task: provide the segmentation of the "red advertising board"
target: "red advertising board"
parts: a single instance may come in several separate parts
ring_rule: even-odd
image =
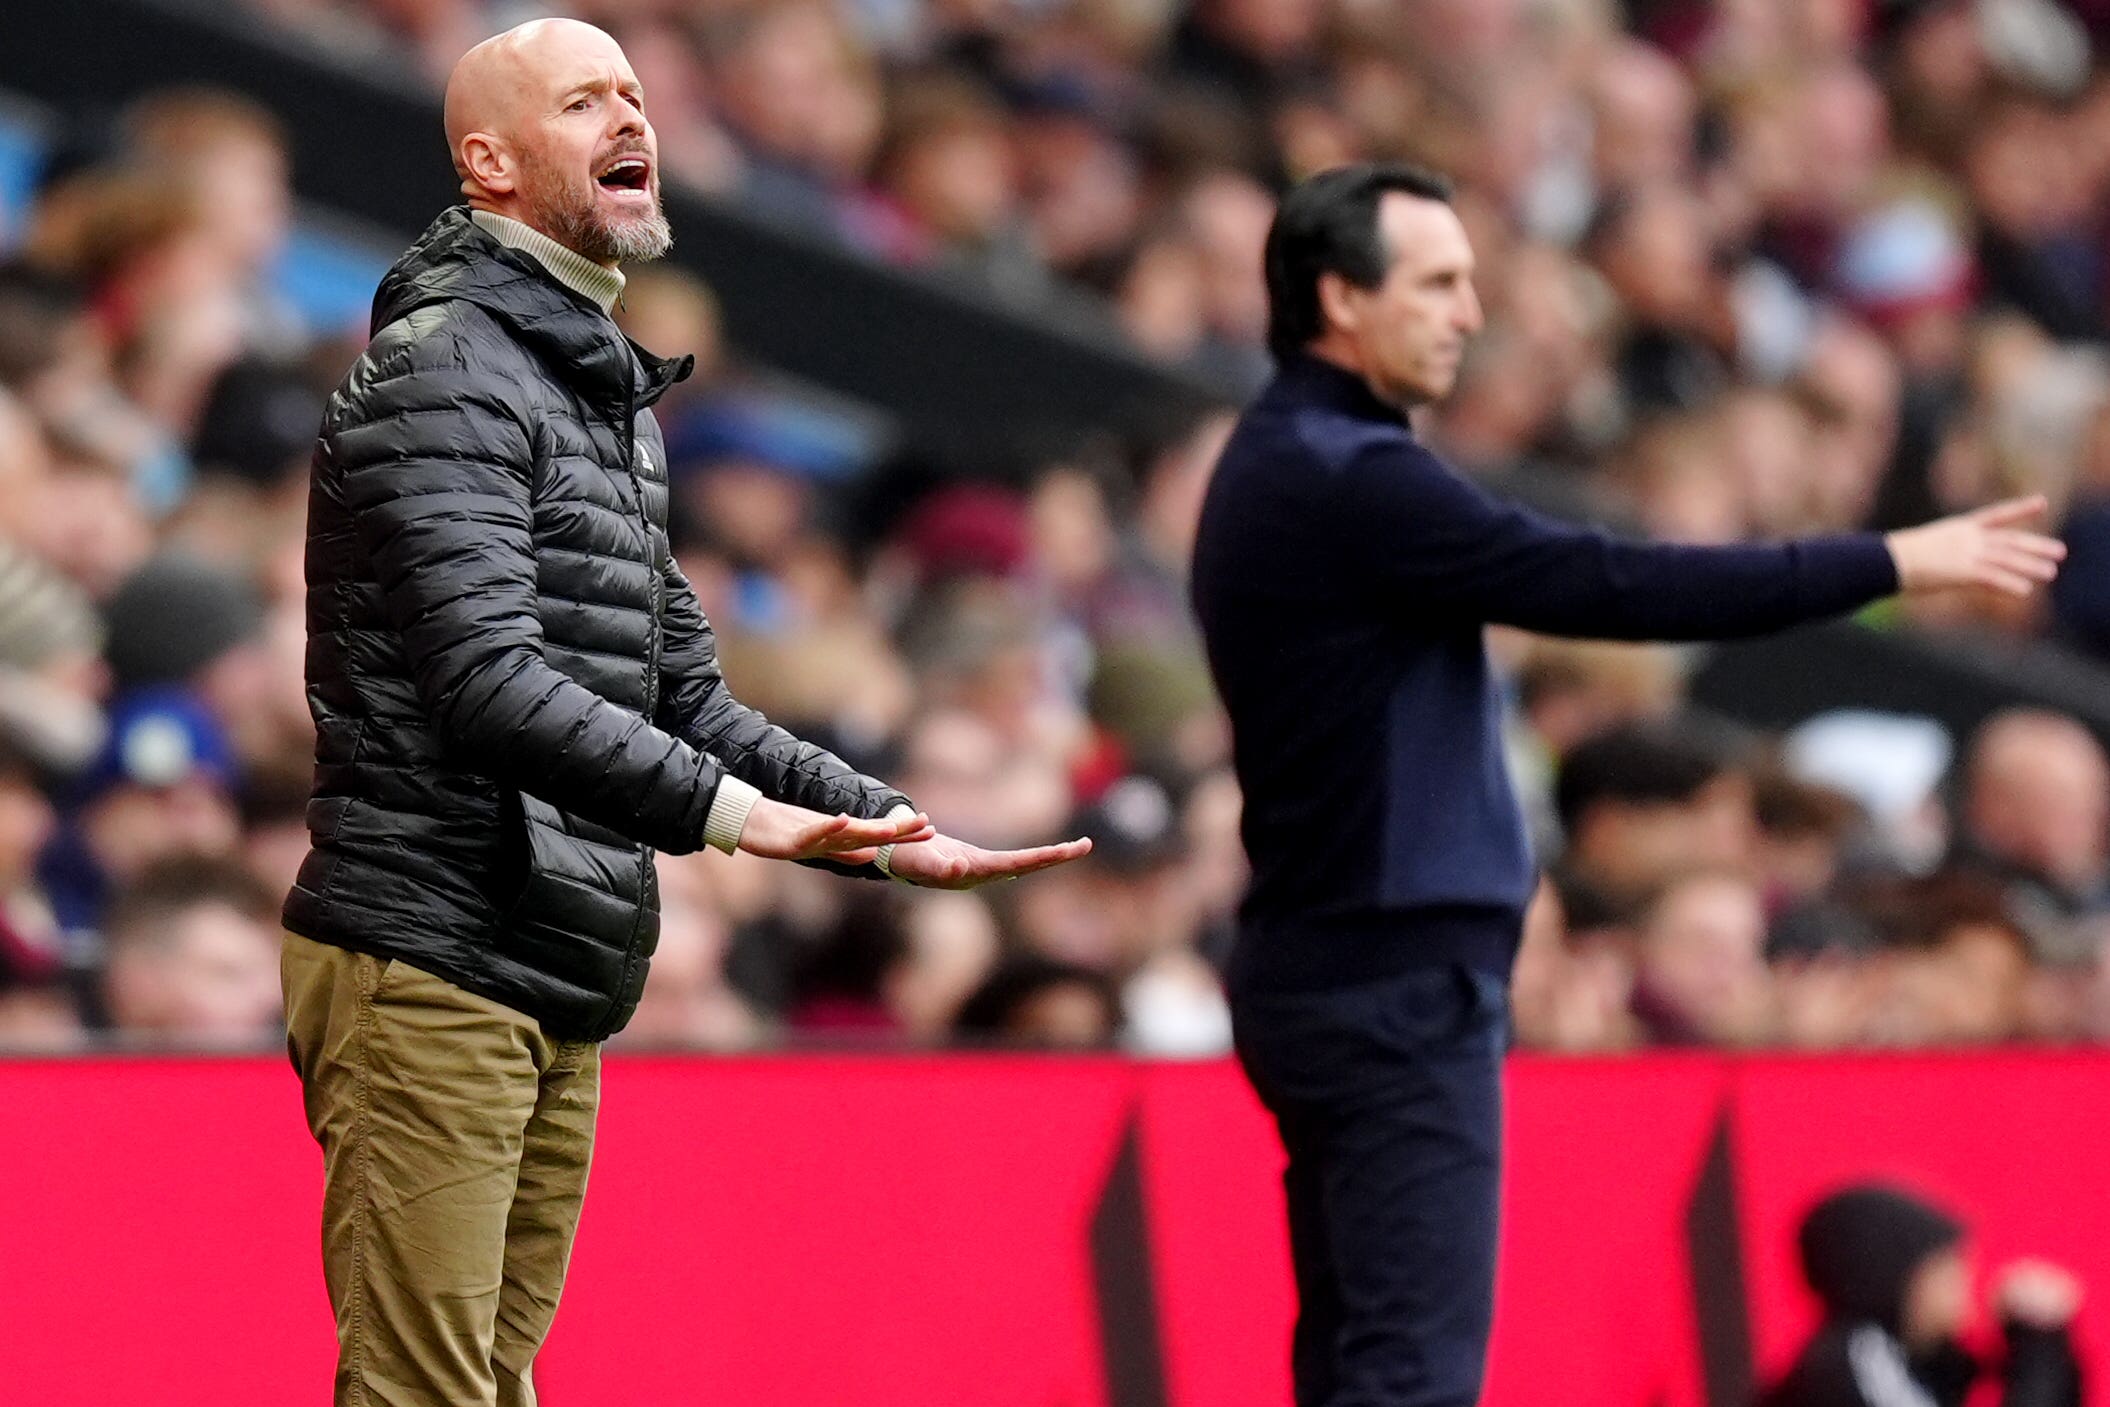
[[[1271,1128],[1230,1064],[1141,1064],[1113,1059],[797,1057],[739,1060],[621,1055],[609,1060],[594,1178],[567,1297],[537,1377],[547,1407],[722,1403],[755,1407],[1284,1407],[1291,1303]],[[2004,1055],[1822,1060],[1672,1056],[1620,1061],[1517,1060],[1510,1069],[1503,1272],[1487,1407],[1716,1407],[1750,1363],[1777,1367],[1810,1325],[1792,1261],[1793,1221],[1822,1190],[1863,1175],[1901,1177],[1946,1200],[1972,1221],[1986,1263],[2029,1252],[2063,1261],[2110,1295],[2110,1055]],[[320,1161],[302,1126],[296,1083],[274,1059],[98,1059],[1,1065],[12,1096],[0,1162],[0,1404],[290,1404],[325,1401],[332,1346],[315,1233]],[[2110,1332],[2092,1308],[2082,1322],[2085,1349]]]

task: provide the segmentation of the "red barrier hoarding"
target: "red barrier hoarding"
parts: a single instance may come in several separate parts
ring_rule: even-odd
[[[1232,1066],[1141,1064],[1112,1059],[795,1057],[743,1060],[618,1055],[608,1062],[597,1164],[565,1304],[537,1375],[546,1407],[651,1403],[781,1407],[1284,1407],[1290,1298],[1272,1131]],[[1487,1407],[1703,1407],[1733,1379],[1739,1353],[1776,1367],[1809,1326],[1791,1257],[1793,1220],[1822,1189],[1872,1173],[1906,1178],[1969,1215],[1988,1262],[2027,1252],[2063,1261],[2110,1295],[2110,1055],[2005,1054],[1970,1058],[1517,1060],[1510,1069],[1503,1272]],[[320,1173],[291,1074],[275,1059],[98,1059],[1,1065],[15,1098],[0,1157],[0,1404],[291,1404],[326,1401],[332,1344],[315,1237]],[[2084,1350],[2101,1340],[2093,1308],[2083,1322]]]

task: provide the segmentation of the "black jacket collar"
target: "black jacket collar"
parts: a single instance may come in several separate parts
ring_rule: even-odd
[[[504,325],[582,397],[622,418],[654,403],[673,384],[686,378],[694,367],[693,355],[663,360],[631,342],[593,302],[559,282],[530,255],[504,246],[470,220],[467,207],[455,206],[442,213],[384,277],[375,297],[372,324],[375,333],[421,306],[453,300],[472,302]]]

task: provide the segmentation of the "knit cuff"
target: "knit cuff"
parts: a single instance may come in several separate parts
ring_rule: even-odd
[[[874,863],[880,873],[890,879],[895,879],[891,867],[891,861],[895,846],[893,842],[879,847]],[[897,819],[916,814],[912,806],[897,804],[887,815],[885,819]]]
[[[708,813],[703,835],[705,844],[728,854],[736,850],[747,818],[762,793],[755,787],[729,774],[722,774]]]

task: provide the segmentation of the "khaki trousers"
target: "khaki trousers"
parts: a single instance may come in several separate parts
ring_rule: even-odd
[[[323,1262],[338,1335],[336,1407],[534,1407],[531,1363],[551,1326],[584,1198],[598,1101],[600,1051],[592,1042],[553,1042],[532,1019],[400,961],[376,959],[286,933],[282,965],[290,1055],[303,1084],[307,1119],[324,1157]]]

